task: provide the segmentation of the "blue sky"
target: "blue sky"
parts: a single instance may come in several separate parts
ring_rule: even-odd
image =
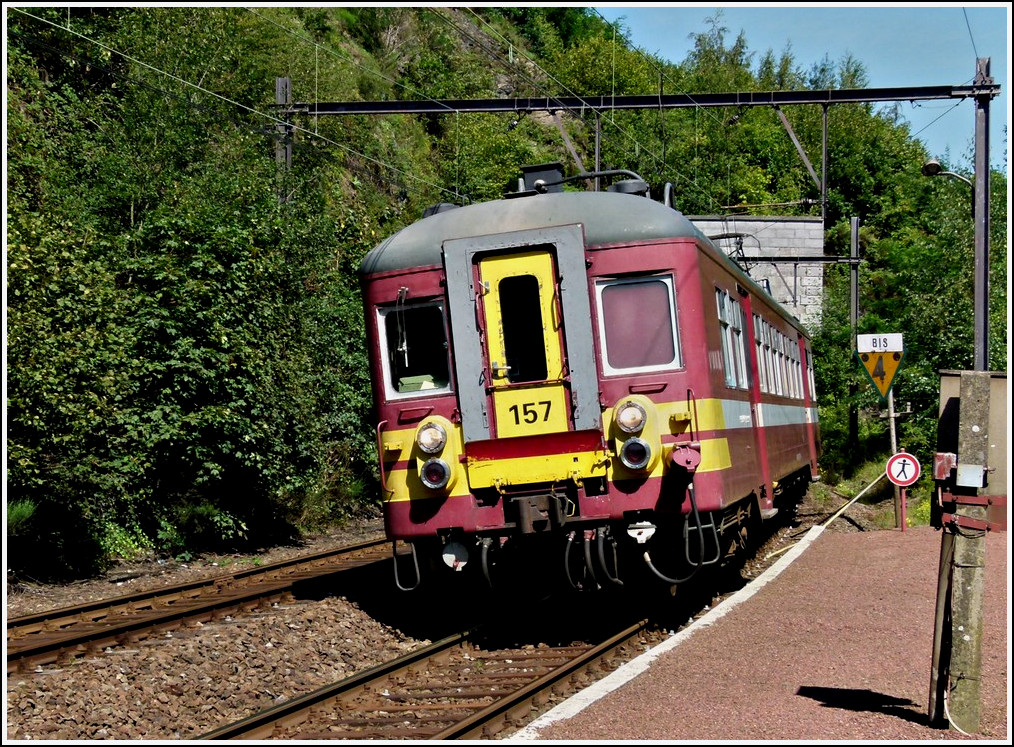
[[[833,64],[850,54],[862,63],[868,74],[870,88],[967,85],[974,79],[976,58],[989,57],[991,75],[1002,91],[990,104],[990,163],[1006,172],[1006,137],[1004,130],[1010,118],[1007,66],[1010,48],[1011,15],[1008,3],[979,3],[923,6],[874,3],[790,5],[743,3],[718,6],[689,3],[619,4],[592,6],[608,21],[620,20],[635,47],[673,62],[682,62],[692,47],[690,35],[708,31],[708,19],[719,17],[730,45],[742,31],[755,64],[769,48],[778,56],[789,47],[797,67],[807,71],[826,56]],[[974,102],[970,99],[905,102],[901,110],[914,135],[923,141],[932,156],[946,157],[951,167],[971,169],[971,156],[974,140]]]

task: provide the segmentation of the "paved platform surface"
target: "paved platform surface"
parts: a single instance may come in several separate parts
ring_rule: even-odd
[[[542,716],[507,741],[703,741],[758,740],[803,741],[971,741],[1009,743],[1011,710],[1008,676],[1010,666],[1009,533],[992,531],[986,535],[979,729],[965,733],[953,723],[942,728],[930,724],[928,714],[942,532],[928,527],[844,533],[816,527],[764,574],[683,631]]]

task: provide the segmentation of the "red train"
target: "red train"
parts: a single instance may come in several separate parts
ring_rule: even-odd
[[[554,576],[579,588],[615,584],[639,576],[676,584],[730,554],[779,509],[776,502],[818,477],[819,434],[810,341],[803,327],[673,206],[668,184],[662,202],[651,199],[647,184],[633,172],[613,171],[564,178],[558,164],[526,168],[518,190],[503,199],[461,207],[442,205],[380,244],[363,259],[361,274],[374,394],[385,529],[394,546],[396,585],[408,591],[442,565],[458,571],[480,570],[491,583],[533,570],[541,580]],[[612,181],[604,191],[570,191],[565,182]]]

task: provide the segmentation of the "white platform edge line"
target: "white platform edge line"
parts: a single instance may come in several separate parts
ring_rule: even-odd
[[[824,526],[813,526],[803,538],[763,573],[711,611],[668,639],[637,657],[590,686],[561,703],[503,741],[514,742],[539,740],[539,730],[553,723],[572,717],[591,704],[617,689],[648,669],[653,661],[661,654],[676,647],[700,630],[710,626],[737,606],[747,600],[773,580],[807,548],[824,530]]]

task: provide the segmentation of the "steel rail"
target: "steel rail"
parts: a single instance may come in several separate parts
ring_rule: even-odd
[[[202,580],[186,583],[164,589],[134,592],[68,607],[57,608],[10,618],[5,622],[8,631],[63,618],[68,618],[103,610],[115,606],[143,605],[147,601],[174,594],[180,594],[219,587],[234,580],[239,580],[252,576],[277,572],[296,565],[323,560],[335,555],[370,549],[387,542],[383,538],[355,544],[340,548],[292,558],[253,568],[219,574]]]
[[[579,655],[570,661],[514,692],[499,699],[486,708],[477,712],[433,736],[433,740],[449,740],[482,739],[491,736],[485,732],[490,724],[500,720],[503,727],[510,726],[512,722],[520,721],[530,713],[540,695],[560,682],[588,669],[618,647],[631,640],[646,628],[648,621],[641,621],[616,634],[604,642]]]
[[[57,660],[62,655],[81,655],[129,637],[137,637],[145,632],[195,619],[208,619],[232,609],[241,609],[268,599],[277,599],[290,592],[294,585],[309,578],[388,559],[385,540],[377,540],[280,562],[257,569],[241,571],[214,577],[204,582],[194,582],[156,592],[144,592],[8,620],[7,673],[16,671],[28,662],[46,663]],[[368,552],[381,547],[385,549],[384,555],[346,558],[358,552]],[[238,580],[248,584],[228,588]],[[117,615],[120,619],[111,621],[110,615]],[[325,564],[333,560],[333,567]]]
[[[363,738],[366,733],[375,738],[423,739],[428,740],[482,739],[518,724],[531,714],[543,694],[599,664],[607,656],[646,629],[648,621],[640,621],[597,645],[582,647],[572,653],[559,649],[534,652],[536,662],[527,665],[552,668],[540,676],[515,675],[519,685],[506,693],[500,689],[513,675],[490,675],[490,685],[473,684],[471,689],[464,692],[452,686],[445,696],[472,702],[450,702],[427,706],[426,700],[443,697],[438,694],[419,694],[419,701],[405,705],[398,702],[403,696],[392,697],[389,705],[374,703],[363,707],[363,713],[383,712],[389,714],[387,722],[375,716],[351,719],[370,732],[350,732],[345,738]],[[359,692],[387,691],[382,685],[393,678],[412,677],[413,672],[426,671],[421,665],[429,661],[437,662],[455,649],[465,646],[474,633],[465,631],[448,637],[394,660],[222,727],[199,738],[208,740],[223,739],[261,740],[279,737],[282,728],[296,728],[316,714],[323,715],[333,706]],[[417,726],[407,725],[413,720],[396,715],[401,709],[417,713],[433,708],[437,712],[415,720]],[[340,738],[327,731],[296,735],[308,738]],[[497,659],[496,652],[489,652],[475,657],[484,662]],[[561,665],[537,661],[540,655],[545,659],[567,658]],[[450,726],[439,726],[436,731],[426,725],[433,722],[454,721]],[[490,705],[475,705],[481,698],[494,698]],[[428,684],[422,688],[428,691],[442,689]],[[467,714],[462,717],[451,715],[462,710]]]
[[[265,739],[270,737],[278,722],[293,719],[303,715],[311,709],[374,681],[405,671],[417,664],[463,643],[469,635],[468,631],[458,633],[415,650],[406,655],[369,669],[315,691],[261,711],[251,716],[203,735],[198,739]]]

